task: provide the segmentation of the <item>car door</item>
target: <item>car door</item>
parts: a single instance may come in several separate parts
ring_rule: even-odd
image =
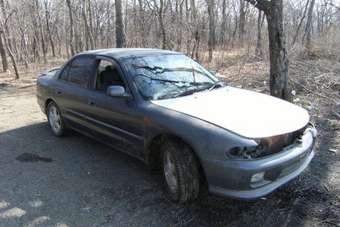
[[[81,130],[85,133],[91,133],[90,131],[86,132],[87,129],[93,129],[95,125],[90,121],[87,120],[88,110],[89,112],[88,105],[89,95],[91,95],[91,91],[89,89],[91,79],[95,71],[96,67],[96,61],[95,56],[89,55],[81,55],[74,58],[64,67],[59,76],[57,84],[54,86],[55,96],[56,101],[62,112],[62,114],[65,119],[70,126],[75,129]]]
[[[92,89],[90,91],[87,102],[88,103],[87,112],[88,121],[94,122],[96,126],[95,130],[100,134],[97,138],[117,149],[130,154],[139,158],[142,158],[144,147],[144,130],[142,121],[143,117],[142,113],[138,111],[137,104],[133,98],[122,71],[118,64],[110,58],[101,57],[97,57],[97,70],[93,77]],[[110,85],[119,85],[123,86],[127,93],[131,94],[131,98],[116,97],[112,97],[106,94],[106,88]],[[114,79],[105,82],[107,87],[99,89],[98,82],[99,84],[99,76],[108,68],[112,68],[112,71],[120,78],[119,83]]]

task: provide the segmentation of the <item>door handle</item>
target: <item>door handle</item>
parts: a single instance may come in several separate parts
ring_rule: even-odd
[[[89,105],[95,105],[94,101],[90,100],[88,102]]]
[[[59,90],[57,90],[54,92],[58,95],[61,95],[63,93]]]

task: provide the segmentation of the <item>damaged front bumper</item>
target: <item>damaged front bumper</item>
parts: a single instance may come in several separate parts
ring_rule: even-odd
[[[231,197],[242,199],[255,199],[265,196],[284,184],[297,177],[308,165],[314,156],[313,148],[315,143],[316,135],[316,130],[313,126],[309,126],[305,131],[301,137],[297,142],[278,153],[260,159],[248,160],[205,161],[205,170],[209,184],[209,192],[222,196]]]

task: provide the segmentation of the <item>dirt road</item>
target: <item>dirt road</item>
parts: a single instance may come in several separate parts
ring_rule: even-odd
[[[28,87],[20,89],[3,86],[0,90],[0,226],[131,226],[289,226],[297,225],[316,226],[339,226],[340,215],[339,196],[339,156],[328,151],[335,135],[328,134],[325,144],[321,143],[310,168],[298,179],[266,198],[253,202],[245,202],[218,198],[209,196],[191,205],[176,205],[168,201],[162,191],[158,174],[151,174],[143,164],[136,160],[76,133],[63,138],[55,138],[50,131],[45,116],[41,113],[36,101],[34,87]],[[320,125],[327,128],[325,123]]]

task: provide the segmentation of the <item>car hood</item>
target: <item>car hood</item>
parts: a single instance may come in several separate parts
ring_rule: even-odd
[[[173,110],[174,110],[211,123],[231,131],[242,136],[249,138],[261,138],[284,134],[298,130],[304,127],[309,121],[309,114],[305,109],[288,102],[268,95],[228,86],[210,91],[206,91],[197,93],[187,96],[163,100],[155,100],[151,103]]]

